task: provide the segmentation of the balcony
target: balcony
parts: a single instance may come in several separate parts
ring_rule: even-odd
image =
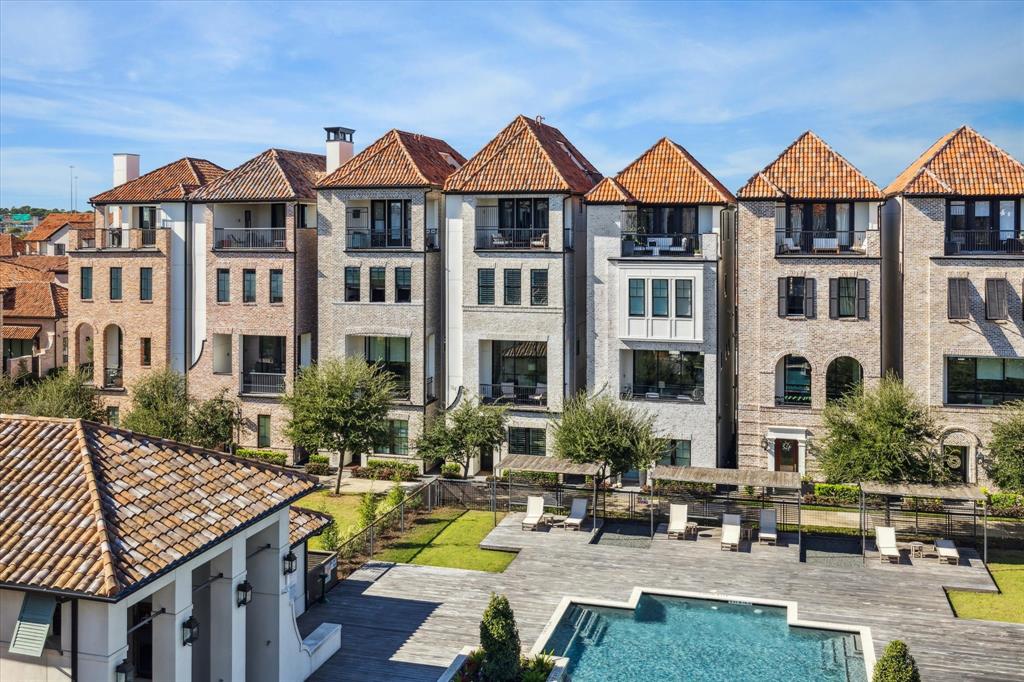
[[[251,371],[242,373],[242,393],[252,395],[279,395],[285,393],[285,373],[281,372],[264,372]]]
[[[810,387],[798,386],[787,386],[781,395],[776,395],[775,400],[776,406],[795,407],[800,407],[809,408],[811,405],[811,394]]]
[[[620,396],[622,400],[670,401],[702,403],[704,396],[704,389],[702,384],[666,384],[661,382],[657,385],[630,385],[624,386]]]
[[[638,257],[693,256],[701,253],[699,234],[648,234],[624,232],[622,236],[621,257]]]
[[[547,407],[547,385],[543,383],[538,383],[534,385],[523,385],[512,382],[505,382],[496,384],[480,384],[480,401],[486,404],[543,407]]]
[[[118,389],[123,388],[123,369],[120,367],[108,367],[104,369],[103,383],[103,387],[109,389]]]
[[[549,250],[549,229],[533,229],[482,227],[477,226],[475,230],[475,249],[480,250]]]
[[[946,230],[945,252],[947,256],[965,254],[1020,255],[1024,254],[1024,237],[1011,231],[987,230]]]
[[[366,228],[347,228],[346,233],[346,240],[347,248],[352,250],[371,249],[411,249],[411,239],[407,231],[391,232]]]
[[[866,253],[866,230],[788,230],[780,229],[775,232],[776,250],[776,255],[819,255],[850,254],[861,255]]]
[[[436,228],[425,230],[425,250],[430,251],[436,251],[440,249],[439,232]]]
[[[283,227],[261,227],[259,228],[216,228],[214,232],[214,249],[221,250],[247,250],[284,249],[286,245],[286,237],[287,229]]]
[[[286,338],[281,336],[266,336],[242,335],[242,357],[240,387],[242,395],[279,395],[285,393],[286,375]]]
[[[145,228],[140,230],[140,245],[144,248],[156,247],[157,233],[156,229],[149,229]]]
[[[395,400],[404,401],[410,400],[411,392],[411,382],[406,378],[395,376],[393,380],[392,396]]]

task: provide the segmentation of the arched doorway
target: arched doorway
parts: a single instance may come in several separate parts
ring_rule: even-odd
[[[123,388],[123,332],[117,325],[109,325],[104,331],[104,365],[103,384],[104,388]]]
[[[82,323],[76,329],[74,341],[74,362],[76,368],[87,376],[89,380],[94,380],[94,360],[93,356],[94,342],[94,331],[91,325],[87,323]]]

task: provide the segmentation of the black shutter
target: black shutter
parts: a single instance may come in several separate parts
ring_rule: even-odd
[[[864,320],[868,319],[868,289],[869,281],[865,279],[857,279],[857,315],[858,319]]]
[[[1000,279],[986,279],[986,318],[992,320],[1000,320],[1007,319],[1007,293],[1006,280],[1002,278]]]
[[[787,278],[778,278],[778,316],[782,318],[786,317],[787,309],[786,294],[787,282]]]
[[[805,278],[805,294],[804,307],[805,317],[811,319],[816,318],[816,280],[812,278]]]
[[[838,297],[839,289],[839,281],[835,278],[829,278],[829,317],[832,319],[838,319],[839,303]]]
[[[947,281],[948,293],[948,319],[968,319],[967,296],[967,280],[960,278],[952,278]]]

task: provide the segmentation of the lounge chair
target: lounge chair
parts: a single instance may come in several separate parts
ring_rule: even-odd
[[[739,515],[735,514],[723,514],[722,519],[721,550],[739,551],[741,528],[741,519]]]
[[[573,500],[571,510],[569,515],[564,522],[566,528],[572,528],[577,531],[581,529],[581,526],[587,515],[588,502],[587,498],[577,498]]]
[[[515,391],[515,384],[511,382],[504,382],[500,384],[501,398],[511,403],[514,403],[516,398]]]
[[[892,527],[875,527],[875,533],[876,545],[880,555],[880,563],[887,560],[899,563],[900,559],[900,553],[896,543],[895,529]]]
[[[960,555],[953,541],[946,539],[936,539],[935,546],[939,563],[959,564]]]
[[[528,498],[526,515],[522,522],[522,529],[528,529],[532,530],[544,523],[544,498],[541,496],[530,496]]]
[[[759,543],[766,542],[777,543],[778,538],[777,533],[777,515],[775,509],[761,509],[760,516],[758,538]]]
[[[669,538],[677,537],[681,536],[685,538],[688,534],[688,505],[682,504],[671,504],[670,509],[670,516],[667,533]]]

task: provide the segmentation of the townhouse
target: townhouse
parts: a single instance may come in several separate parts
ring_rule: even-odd
[[[23,238],[25,246],[25,253],[29,254],[55,256],[65,256],[70,243],[70,231],[80,229],[91,230],[94,225],[94,215],[90,212],[70,212],[68,213],[51,213],[46,216],[28,233]]]
[[[966,125],[939,139],[884,189],[888,198],[883,215],[887,235],[885,292],[895,321],[885,329],[892,369],[899,371],[907,385],[917,390],[939,421],[943,464],[954,479],[974,483],[987,482],[982,460],[999,404],[1024,398],[1024,245],[1021,218],[1024,207],[1024,165]]]
[[[737,257],[738,467],[815,474],[816,468],[807,446],[821,428],[821,412],[826,402],[837,399],[856,386],[876,384],[882,373],[881,245],[879,223],[882,191],[813,132],[807,131],[738,191]]]
[[[191,245],[191,193],[224,173],[224,169],[208,161],[186,157],[139,176],[139,155],[114,154],[114,188],[89,199],[95,210],[95,230],[79,229],[70,231],[69,262],[69,303],[70,367],[87,371],[102,392],[110,423],[116,424],[128,400],[127,390],[141,377],[155,370],[170,368],[182,373],[186,371],[186,317],[188,306],[187,256]]]
[[[536,119],[518,116],[464,165],[449,176],[445,184],[446,332],[446,405],[455,405],[462,398],[509,406],[509,438],[500,453],[483,452],[470,471],[490,470],[503,454],[545,454],[549,449],[548,421],[560,413],[564,399],[585,385],[585,266],[586,218],[583,197],[602,176],[559,130]]]
[[[284,430],[289,413],[279,400],[290,388],[297,371],[313,362],[316,345],[317,283],[316,179],[325,170],[325,156],[271,148],[220,176],[192,194],[193,242],[196,248],[192,278],[189,375],[190,394],[207,399],[222,392],[241,401],[241,426],[235,441],[241,446],[293,450]]]
[[[68,289],[59,283],[51,272],[22,265],[18,259],[0,260],[0,330],[2,338],[2,362],[0,372],[11,377],[19,377],[25,374],[42,377],[67,363],[68,344],[67,329],[68,307]]]
[[[396,382],[395,402],[388,415],[389,438],[375,446],[372,455],[363,455],[362,465],[368,457],[410,460],[420,466],[413,445],[422,433],[425,424],[440,408],[444,353],[444,269],[440,229],[444,222],[445,203],[441,190],[445,181],[466,159],[443,140],[398,130],[390,131],[352,158],[352,129],[328,128],[328,173],[318,184],[318,262],[322,275],[319,287],[319,357],[361,357],[390,371]]]
[[[731,358],[733,296],[729,291],[735,280],[731,272],[736,198],[680,145],[664,137],[613,178],[607,176],[587,194],[586,289],[587,320],[586,353],[587,387],[594,393],[607,393],[625,401],[642,401],[642,408],[654,417],[658,433],[669,441],[662,463],[679,466],[723,467],[732,451],[734,371]],[[621,477],[626,486],[646,483],[646,472],[632,471]]]

